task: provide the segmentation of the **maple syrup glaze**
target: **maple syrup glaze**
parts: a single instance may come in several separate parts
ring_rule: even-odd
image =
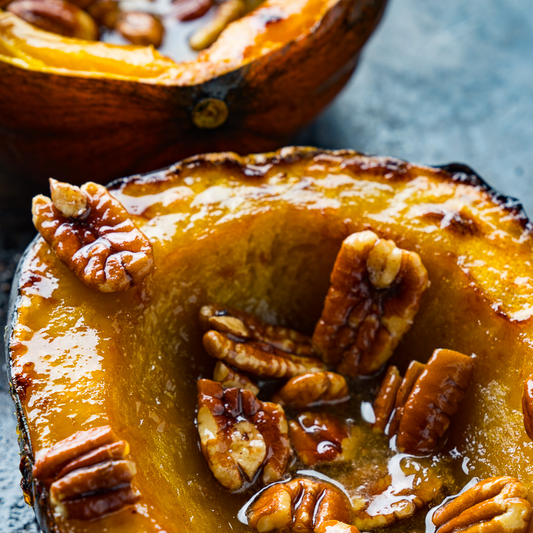
[[[217,48],[200,54],[200,61],[227,61],[229,49],[235,56],[247,60],[297,38],[311,28],[318,15],[333,4],[332,0],[295,0],[289,4],[280,0],[250,0],[245,3],[247,10],[253,10],[248,22],[236,22],[230,36],[221,38]],[[165,30],[162,44],[156,48],[162,54],[178,62],[193,62],[198,56],[198,50],[191,48],[191,39],[197,32],[211,23],[217,16],[217,3],[203,15],[193,20],[181,21],[177,16],[177,5],[170,0],[122,0],[119,5],[126,11],[140,11],[156,15],[161,21]],[[115,30],[103,30],[101,41],[115,44],[131,44]]]
[[[372,431],[371,424],[374,420],[372,405],[384,373],[380,372],[377,376],[350,380],[351,399],[347,402],[331,406],[316,406],[305,411],[328,413],[333,416],[346,420],[351,430],[350,456],[348,460],[325,462],[310,467],[295,459],[287,472],[291,477],[304,476],[330,482],[345,492],[356,509],[365,501],[371,502],[366,511],[371,516],[391,513],[398,504],[405,505],[416,500],[417,495],[432,494],[430,505],[424,505],[409,518],[398,520],[391,518],[387,531],[424,531],[427,512],[449,496],[458,493],[472,478],[469,458],[451,447],[445,436],[435,453],[422,456],[415,456],[399,452],[395,446],[395,436],[391,440],[381,432]],[[246,511],[257,498],[255,493],[240,510],[238,519],[247,524]],[[323,451],[337,448],[334,443],[325,440],[316,446]],[[299,413],[286,409],[289,420],[299,419]],[[313,434],[317,428],[310,425],[308,432]],[[376,531],[386,531],[382,528],[372,528]],[[265,401],[269,395],[260,395]]]
[[[181,21],[176,17],[174,3],[170,0],[126,0],[119,4],[126,10],[134,10],[155,15],[159,18],[165,30],[161,45],[157,48],[160,53],[177,61],[194,61],[199,53],[189,46],[189,39],[201,28],[215,18],[213,7],[204,15],[194,20],[186,21]],[[101,36],[100,41],[114,44],[127,45],[131,43],[117,31],[104,29]]]

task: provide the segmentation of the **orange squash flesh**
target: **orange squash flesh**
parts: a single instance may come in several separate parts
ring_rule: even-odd
[[[151,47],[123,46],[65,38],[35,29],[12,14],[0,12],[0,142],[0,164],[13,172],[44,178],[52,176],[70,181],[107,180],[135,172],[152,170],[193,154],[216,150],[261,151],[279,147],[299,128],[310,121],[341,89],[355,68],[360,50],[380,19],[387,0],[268,0],[257,9],[229,26],[215,44],[200,54],[196,61],[177,63],[161,55]],[[228,110],[228,119],[215,127],[198,127],[193,114],[199,103],[211,97]]]
[[[215,482],[199,450],[195,418],[197,377],[211,377],[214,363],[203,351],[197,311],[206,303],[218,302],[253,312],[268,321],[311,333],[320,314],[333,262],[345,236],[367,228],[420,255],[431,281],[413,325],[390,361],[404,371],[411,358],[426,362],[435,348],[448,348],[476,356],[475,380],[450,428],[448,449],[455,448],[468,465],[468,475],[455,471],[459,487],[472,476],[512,475],[531,485],[532,445],[524,430],[520,405],[523,381],[533,370],[533,261],[531,228],[519,206],[491,191],[465,167],[427,168],[390,159],[364,156],[353,152],[324,152],[312,149],[286,149],[274,154],[240,157],[231,153],[195,157],[157,174],[115,182],[110,189],[153,243],[157,270],[144,285],[122,294],[98,294],[85,287],[56,257],[41,237],[34,242],[21,264],[9,343],[10,373],[28,457],[75,431],[109,423],[121,438],[128,440],[139,472],[134,481],[144,497],[135,507],[95,522],[59,521],[57,532],[136,531],[201,532],[250,530],[235,518],[250,494],[230,495]],[[42,522],[52,528],[53,521],[45,500],[35,502]],[[405,531],[401,523],[389,531]]]

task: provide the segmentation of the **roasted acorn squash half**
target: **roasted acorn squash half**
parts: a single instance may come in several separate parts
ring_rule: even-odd
[[[198,56],[196,61],[177,63],[158,53],[153,47],[123,46],[72,39],[37,30],[9,12],[0,12],[0,160],[3,167],[17,174],[81,182],[90,180],[103,182],[136,172],[151,171],[197,153],[226,150],[248,153],[279,148],[298,129],[310,121],[342,88],[355,68],[361,49],[381,18],[387,0],[267,0],[252,12],[230,25],[213,45]]]
[[[115,181],[109,189],[152,243],[156,270],[138,286],[125,292],[105,294],[86,287],[58,258],[43,238],[36,238],[21,261],[15,282],[7,344],[9,375],[20,424],[24,487],[45,531],[76,532],[105,531],[250,531],[236,517],[250,493],[230,494],[215,481],[200,452],[195,417],[198,377],[211,378],[214,364],[202,346],[198,312],[203,305],[214,302],[251,312],[264,320],[310,334],[320,316],[332,267],[343,239],[356,231],[369,230],[419,254],[430,281],[413,324],[391,359],[403,372],[412,358],[426,363],[434,349],[445,348],[475,355],[474,380],[458,414],[452,422],[446,447],[456,459],[452,471],[459,488],[473,477],[512,475],[531,486],[532,444],[524,428],[521,401],[524,381],[533,370],[532,286],[533,263],[531,226],[518,203],[494,192],[471,169],[457,164],[435,169],[384,157],[371,157],[348,151],[328,152],[315,149],[288,148],[275,153],[242,157],[229,153],[196,156],[157,173]],[[31,477],[37,452],[77,432],[109,424],[129,445],[138,470],[134,483],[142,497],[136,505],[94,521],[64,520],[54,516],[42,484]],[[392,525],[390,531],[423,530],[423,521]],[[367,378],[355,384],[364,394],[372,381]]]

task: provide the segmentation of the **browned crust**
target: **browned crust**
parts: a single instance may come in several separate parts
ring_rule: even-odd
[[[224,152],[198,155],[183,160],[159,171],[117,179],[111,182],[108,186],[111,190],[122,189],[131,183],[170,183],[179,179],[181,174],[186,171],[203,167],[207,170],[215,168],[239,172],[244,180],[254,181],[265,176],[271,167],[309,161],[319,157],[326,158],[342,168],[373,175],[390,181],[407,182],[414,178],[413,170],[424,170],[444,182],[461,183],[477,188],[486,193],[492,201],[503,209],[528,233],[533,233],[533,224],[529,219],[520,201],[495,190],[469,166],[459,163],[455,163],[439,166],[429,166],[413,164],[397,158],[368,155],[357,151],[346,149],[331,151],[313,147],[301,146],[294,146],[267,153],[241,156],[233,152]]]

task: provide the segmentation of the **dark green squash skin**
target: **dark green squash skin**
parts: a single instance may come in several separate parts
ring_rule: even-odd
[[[20,466],[22,475],[21,485],[28,501],[32,504],[40,527],[44,533],[59,533],[44,487],[32,475],[32,469],[35,459],[29,436],[30,432],[26,421],[20,396],[12,370],[12,362],[10,356],[12,333],[18,318],[17,310],[20,299],[20,288],[21,276],[24,272],[26,259],[40,237],[38,235],[30,244],[22,256],[13,279],[5,338],[5,348],[9,386],[11,395],[15,404],[18,423],[18,436],[21,458]],[[235,154],[229,153],[201,155],[186,159],[167,168],[154,172],[117,179],[108,185],[109,190],[117,189],[132,180],[161,181],[166,174],[179,173],[180,169],[189,166],[201,166],[205,162],[215,160],[217,165],[232,168],[238,167],[252,180],[261,174],[260,166],[266,163],[290,163],[309,159],[318,154],[330,154],[347,158],[362,154],[349,150],[330,152],[314,148],[298,147],[269,154],[254,156],[260,165],[247,167],[252,163],[244,164]],[[514,198],[506,196],[496,191],[468,166],[454,163],[447,165],[431,167],[442,172],[450,182],[468,184],[487,192],[493,201],[505,209],[514,220],[518,222],[525,231],[533,232],[533,224],[528,218],[520,202]],[[392,158],[380,160],[380,165],[384,166],[392,172],[399,172],[407,162]]]

